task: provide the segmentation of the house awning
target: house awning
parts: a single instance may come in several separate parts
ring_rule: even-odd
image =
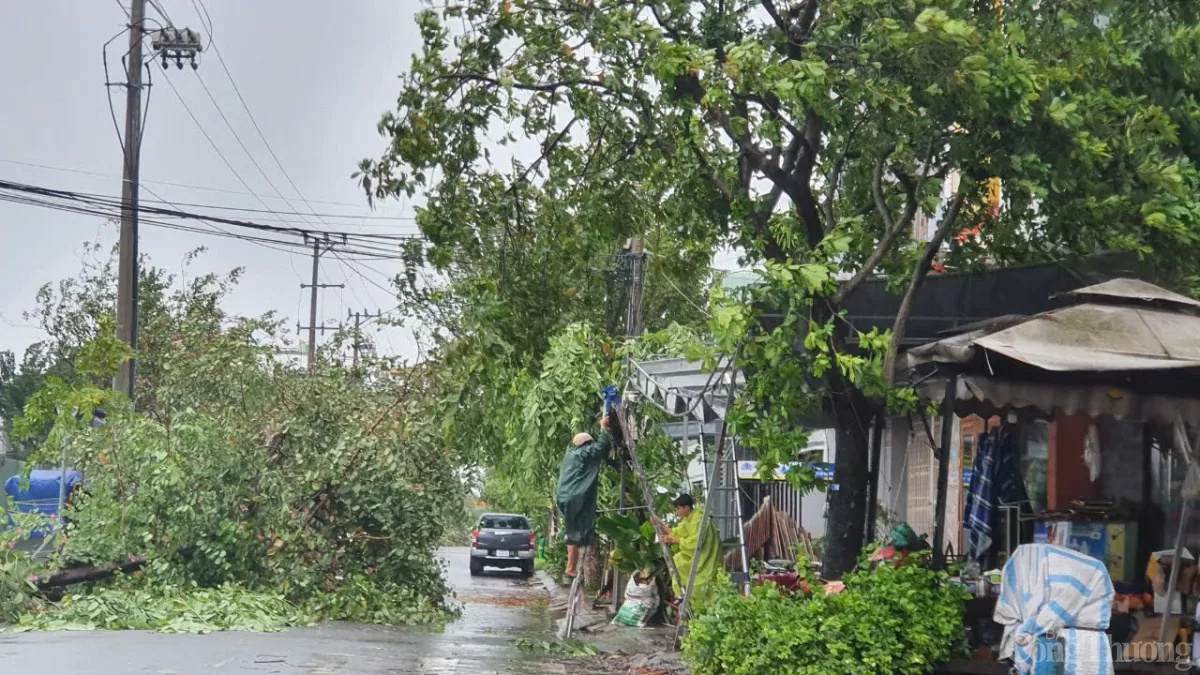
[[[1139,281],[1122,279],[1077,291],[1069,295],[1090,301],[1040,314],[1000,330],[980,330],[948,338],[912,349],[907,354],[908,366],[913,367],[928,363],[965,364],[978,356],[981,350],[1001,355],[1046,371],[1057,372],[1088,372],[1141,371],[1200,368],[1200,317],[1183,308],[1200,307],[1199,303]],[[1129,296],[1136,289],[1141,289],[1141,296]],[[1160,294],[1151,294],[1145,287],[1159,290]],[[1119,298],[1124,304],[1108,304]]]
[[[1003,416],[1010,412],[1028,412],[1048,414],[1083,415],[1094,417],[1106,416],[1131,421],[1173,423],[1181,419],[1192,424],[1200,424],[1200,399],[1146,394],[1115,387],[1095,385],[1062,385],[995,378],[986,375],[968,374],[957,377],[954,404],[955,414],[961,417],[977,415],[986,419],[995,416]],[[941,400],[945,394],[945,379],[938,378],[926,381],[918,386],[918,395],[925,400]]]
[[[1125,419],[1200,422],[1200,303],[1139,280],[1119,279],[1063,294],[1078,303],[1025,318],[1016,317],[910,350],[906,358],[910,370],[938,363],[959,374],[954,397],[956,413],[988,416],[1014,410],[1035,409],[1048,413],[1106,415]],[[943,397],[944,377],[941,382],[925,381],[919,388],[921,396],[935,400]]]

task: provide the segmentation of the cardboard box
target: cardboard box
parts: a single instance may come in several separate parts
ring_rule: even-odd
[[[1136,523],[1080,521],[1037,521],[1034,526],[1033,543],[1044,543],[1062,546],[1079,552],[1105,563],[1113,582],[1135,582],[1141,574],[1134,567],[1137,556],[1138,530]]]
[[[1155,594],[1154,599],[1154,613],[1161,615],[1167,613],[1167,595],[1165,594]],[[1172,598],[1170,614],[1183,614],[1182,593],[1176,592]]]

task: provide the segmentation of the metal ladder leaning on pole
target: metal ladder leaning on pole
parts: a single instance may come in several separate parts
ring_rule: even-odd
[[[700,530],[693,561],[703,549],[710,519],[725,518],[735,518],[741,563],[739,586],[745,595],[749,590],[749,573],[747,549],[740,497],[740,484],[737,471],[736,453],[729,446],[733,441],[727,437],[729,425],[727,419],[723,422],[715,453],[713,468],[709,477]],[[679,645],[690,611],[690,604],[694,588],[697,565],[693,563],[679,608],[679,618],[675,638],[675,646]],[[711,513],[713,502],[719,493],[727,493],[732,490],[733,514],[721,516]],[[731,371],[726,410],[726,419],[734,404],[734,383],[736,379],[736,371]],[[720,487],[723,475],[730,479],[732,487]]]

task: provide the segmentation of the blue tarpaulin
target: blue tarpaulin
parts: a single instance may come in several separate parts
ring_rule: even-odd
[[[46,516],[57,515],[59,507],[60,484],[65,472],[58,469],[48,470],[35,470],[31,472],[27,489],[21,490],[21,476],[12,476],[5,483],[4,487],[6,495],[12,498],[19,512],[26,513],[36,512]],[[80,472],[68,469],[65,473],[66,484],[65,494],[70,495],[71,491],[83,481]]]

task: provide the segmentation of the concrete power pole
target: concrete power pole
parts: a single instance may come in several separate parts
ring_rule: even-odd
[[[307,366],[310,374],[314,372],[315,366],[316,334],[319,329],[323,334],[327,328],[317,325],[318,290],[328,288],[344,288],[344,284],[319,284],[319,268],[320,256],[325,252],[332,251],[334,244],[327,240],[313,239],[312,284],[301,284],[302,289],[307,288],[311,289],[310,304],[310,314],[308,327]]]
[[[117,321],[117,337],[135,350],[137,346],[138,275],[138,223],[139,165],[141,134],[141,102],[143,55],[142,46],[146,0],[131,0],[129,48],[126,77],[127,98],[124,149],[122,200],[119,252]],[[132,358],[124,364],[114,378],[114,390],[122,392],[133,398],[136,375],[135,362]]]
[[[640,335],[643,329],[642,303],[644,291],[644,282],[645,256],[643,238],[634,236],[629,242],[629,276],[627,282],[627,298],[626,335],[630,338],[635,338]],[[614,570],[613,599],[613,607],[618,609],[623,601],[626,581],[620,573]],[[622,462],[620,474],[620,493],[618,499],[618,512],[623,513],[626,506],[627,474],[625,464]],[[627,362],[627,379],[631,374],[632,364]]]
[[[353,366],[357,367],[359,361],[361,348],[364,346],[361,339],[361,327],[365,321],[381,318],[383,313],[378,311],[372,314],[368,312],[348,312],[348,318],[353,319],[354,323],[353,341],[352,345],[353,353]]]
[[[642,307],[643,301],[645,265],[644,240],[640,237],[632,237],[630,244],[630,255],[629,302],[627,320],[627,337],[636,338],[641,334],[644,328]]]
[[[123,152],[122,215],[120,228],[117,315],[117,337],[136,350],[137,346],[139,261],[138,228],[140,147],[142,139],[142,102],[143,40],[146,34],[145,27],[146,0],[131,0],[129,32],[129,47],[126,76],[127,100]],[[197,56],[201,49],[200,35],[190,30],[169,27],[156,31],[152,47],[156,56],[162,56],[164,69],[170,58],[182,69],[185,59],[195,69]],[[113,388],[133,398],[136,379],[136,362],[131,357],[114,377]]]

